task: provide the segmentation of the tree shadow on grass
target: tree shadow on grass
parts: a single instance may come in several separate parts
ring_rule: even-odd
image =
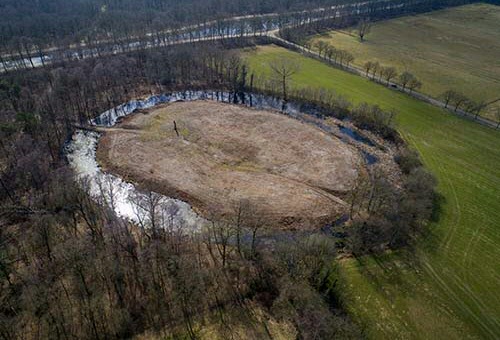
[[[397,255],[393,254],[388,255],[386,254],[373,254],[357,257],[355,258],[359,266],[361,274],[362,274],[377,292],[384,296],[389,297],[385,289],[388,283],[391,285],[395,285],[399,286],[404,284],[402,268],[397,264],[398,262]]]
[[[419,275],[418,273],[423,271],[423,265],[419,250],[423,249],[427,252],[432,253],[437,250],[441,240],[431,229],[440,221],[442,213],[442,208],[447,199],[443,195],[436,193],[433,199],[433,208],[428,224],[418,236],[409,244],[404,248],[394,251],[386,251],[382,253],[373,253],[365,255],[354,256],[361,273],[378,293],[392,301],[394,297],[387,293],[387,285],[403,288],[409,283],[413,286],[414,282],[408,282],[408,274],[413,273]]]
[[[443,208],[444,203],[446,203],[446,197],[443,195],[439,193],[435,193],[435,194],[433,198],[433,206],[432,213],[430,219],[431,222],[437,223],[440,221],[443,209],[442,206]]]
[[[433,207],[431,215],[427,224],[420,234],[414,240],[411,245],[411,253],[414,254],[418,251],[424,251],[430,254],[434,254],[438,250],[440,245],[442,241],[441,237],[436,233],[434,229],[437,228],[441,219],[443,211],[443,207],[446,202],[446,197],[439,193],[435,193],[433,200]],[[418,256],[415,255],[414,258],[415,258],[414,262],[418,260]]]

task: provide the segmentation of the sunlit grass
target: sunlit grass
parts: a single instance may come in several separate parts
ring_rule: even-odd
[[[474,337],[500,338],[500,295],[496,292],[500,286],[500,267],[497,262],[500,257],[500,160],[500,132],[466,120],[362,78],[336,69],[276,46],[263,46],[254,51],[244,51],[252,73],[270,75],[268,62],[276,58],[296,60],[301,63],[301,70],[293,79],[294,86],[301,86],[331,89],[357,103],[365,101],[385,108],[398,110],[397,122],[399,130],[409,144],[419,152],[427,168],[435,174],[439,181],[439,191],[444,197],[440,220],[430,226],[425,238],[419,241],[415,254],[406,253],[390,254],[379,258],[369,257],[358,260],[343,260],[341,286],[348,309],[365,326],[370,337],[384,339],[405,338],[444,339]]]

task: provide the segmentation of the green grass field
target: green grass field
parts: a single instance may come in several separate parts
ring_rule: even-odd
[[[425,238],[419,241],[415,253],[404,252],[342,261],[342,291],[348,308],[354,317],[365,327],[370,338],[383,339],[414,339],[500,338],[500,246],[500,140],[500,132],[460,118],[437,108],[381,86],[360,77],[333,68],[314,60],[275,46],[264,46],[252,51],[248,50],[243,53],[248,61],[251,70],[257,74],[270,74],[268,62],[276,58],[296,60],[301,63],[301,70],[293,79],[295,86],[317,87],[334,90],[356,103],[365,101],[389,109],[394,108],[400,112],[397,117],[398,129],[407,141],[420,152],[427,168],[435,174],[439,182],[439,191],[444,197],[440,220],[430,226]]]
[[[336,31],[313,37],[312,41],[324,40],[338,48],[350,51],[356,57],[355,64],[361,67],[367,60],[376,60],[387,66],[395,66],[400,73],[406,70],[415,74],[424,83],[421,91],[435,97],[450,89],[458,90],[474,100],[490,102],[500,98],[500,6],[481,4],[473,4],[415,16],[409,16],[375,23],[362,44],[354,28],[343,31]],[[483,115],[496,120],[494,112],[500,105],[500,100],[486,110]]]

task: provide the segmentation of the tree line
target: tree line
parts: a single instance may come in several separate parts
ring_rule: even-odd
[[[396,68],[392,66],[386,66],[382,65],[377,61],[366,61],[363,65],[365,76],[373,80],[381,83],[385,81],[386,86],[399,85],[402,91],[407,91],[411,94],[422,87],[422,83],[413,73],[406,71],[399,74]],[[445,109],[453,105],[453,111],[456,112],[460,109],[468,113],[473,114],[476,120],[488,105],[485,101],[475,101],[469,98],[460,92],[453,90],[447,90],[438,97],[443,101]],[[335,48],[334,46],[323,41],[319,41],[314,45],[318,52],[319,56],[338,65],[348,67],[354,61],[354,57],[351,53]],[[303,47],[310,48],[309,44],[305,43]]]
[[[319,57],[326,59],[329,61],[339,65],[349,67],[351,63],[355,60],[355,57],[348,51],[336,48],[332,45],[320,40],[313,46],[317,49]],[[311,48],[310,44],[306,42],[303,46],[307,49]]]
[[[456,112],[460,109],[466,112],[474,115],[476,120],[480,114],[488,105],[485,101],[477,102],[469,98],[462,93],[454,90],[447,90],[439,96],[445,104],[445,108],[450,108],[448,107],[453,106],[453,111]],[[500,125],[500,118],[499,123]]]

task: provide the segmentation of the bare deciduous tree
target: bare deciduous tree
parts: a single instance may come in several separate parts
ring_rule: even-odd
[[[381,67],[378,61],[375,61],[372,66],[372,77],[374,80],[378,71],[379,73],[379,71]]]
[[[336,52],[336,48],[335,47],[331,45],[327,45],[326,48],[325,53],[325,57],[329,59],[331,61],[333,56]]]
[[[445,103],[445,108],[447,108],[450,102],[455,98],[458,93],[456,91],[452,90],[446,90],[441,96],[443,99]]]
[[[412,78],[408,83],[407,87],[409,88],[411,94],[414,90],[421,88],[420,87],[422,86],[422,82],[415,78]]]
[[[387,67],[383,68],[383,76],[385,79],[387,83],[387,85],[389,85],[391,80],[397,76],[397,72],[395,67],[389,66],[391,67]]]
[[[321,40],[316,43],[315,42],[315,47],[317,48],[319,56],[321,57],[323,52],[327,48],[328,44]]]
[[[353,54],[349,52],[346,51],[344,57],[345,63],[347,67],[353,62],[355,58]]]
[[[488,104],[486,102],[482,101],[478,102],[475,102],[473,106],[470,111],[470,112],[474,114],[476,119],[477,119],[481,112],[486,108]]]
[[[276,59],[270,62],[270,66],[275,75],[279,78],[282,86],[282,90],[283,100],[287,102],[287,87],[289,78],[296,74],[300,70],[300,66],[297,62],[290,60],[286,60]]]
[[[468,99],[466,96],[461,93],[457,92],[456,91],[452,99],[453,102],[455,107],[454,110],[455,112],[459,109],[461,105],[467,103]]]
[[[366,72],[366,76],[368,77],[370,70],[372,70],[374,66],[374,62],[370,61],[368,61],[364,64],[364,68]]]
[[[371,23],[368,18],[363,18],[358,24],[358,35],[360,39],[361,42],[363,42],[366,35],[370,32],[372,24]]]
[[[403,90],[405,90],[408,84],[411,80],[415,78],[414,75],[406,71],[402,73],[401,73],[399,77],[399,81],[402,86]]]
[[[495,113],[495,117],[496,117],[498,123],[497,124],[496,128],[497,130],[500,126],[500,108],[497,108]]]

